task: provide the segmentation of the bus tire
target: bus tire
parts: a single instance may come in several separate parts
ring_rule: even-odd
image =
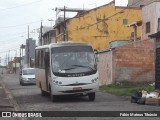
[[[40,82],[39,86],[40,85],[41,92],[41,96],[45,96],[47,94],[46,91],[42,90],[42,87]]]
[[[46,92],[44,90],[43,91],[41,87],[41,95],[44,96],[46,95]]]
[[[52,102],[55,102],[57,100],[55,95],[52,94],[52,91],[50,87],[50,98]]]
[[[19,83],[21,84],[19,85],[22,85],[21,79]]]
[[[91,93],[88,93],[88,96],[90,101],[94,101],[95,99],[95,92]]]

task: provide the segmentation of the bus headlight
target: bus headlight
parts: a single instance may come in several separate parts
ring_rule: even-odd
[[[98,81],[98,77],[96,78],[95,78],[91,80],[93,84],[94,83]]]
[[[53,80],[53,82],[52,80],[53,84],[60,85],[63,83],[60,81]]]

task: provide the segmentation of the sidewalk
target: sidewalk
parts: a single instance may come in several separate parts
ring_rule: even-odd
[[[14,111],[14,107],[10,102],[10,98],[9,100],[8,94],[6,90],[5,86],[2,80],[2,78],[0,75],[0,111]]]

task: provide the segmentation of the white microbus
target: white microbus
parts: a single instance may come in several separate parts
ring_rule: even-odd
[[[49,92],[52,101],[53,101],[60,95],[88,95],[90,101],[94,101],[95,97],[95,92],[98,90],[99,86],[98,75],[96,59],[97,58],[91,45],[86,43],[81,43],[66,42],[62,43],[53,43],[53,44],[36,47],[35,71],[36,77],[36,82],[37,86],[41,88],[41,94],[44,95]]]

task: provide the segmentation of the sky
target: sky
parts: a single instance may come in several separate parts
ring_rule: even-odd
[[[80,8],[91,9],[108,3],[112,1],[113,0],[0,0],[0,58],[1,56],[0,64],[4,65],[5,61],[6,54],[10,53],[10,57],[14,57],[17,52],[17,56],[19,56],[19,51],[21,43],[22,44],[26,44],[26,42],[25,42],[28,37],[28,24],[29,26],[29,36],[36,40],[37,44],[38,42],[38,30],[40,27],[41,21],[42,19],[42,24],[45,26],[53,26],[55,22],[56,17],[56,13],[55,8],[58,7],[64,7],[64,6],[72,8]],[[126,6],[128,2],[128,0],[115,0],[116,4],[116,6]],[[66,16],[72,16],[68,12]]]

